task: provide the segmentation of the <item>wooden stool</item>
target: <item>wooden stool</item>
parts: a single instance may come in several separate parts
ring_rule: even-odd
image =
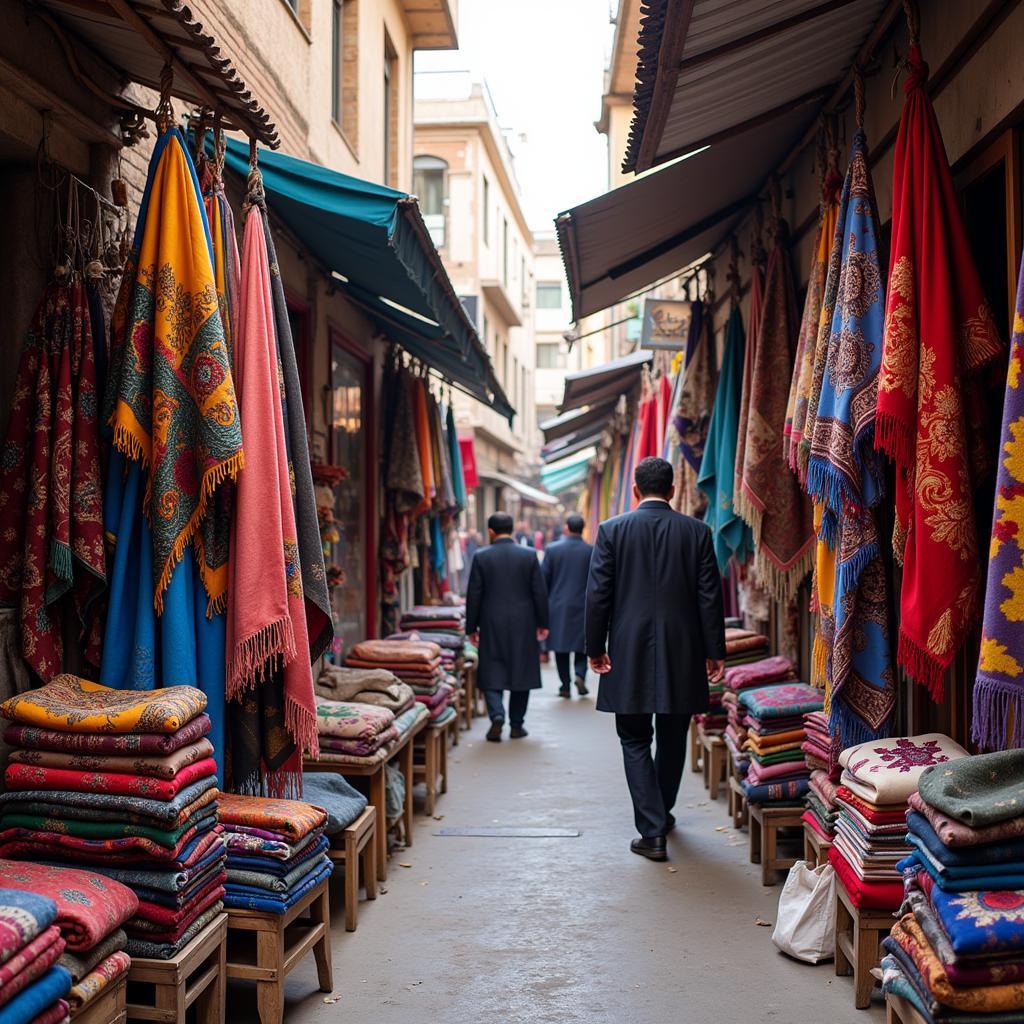
[[[470,729],[477,712],[476,666],[468,663],[463,670],[463,678],[466,697],[464,709],[464,719],[463,728]]]
[[[90,1001],[71,1011],[71,1019],[77,1024],[126,1024],[126,994],[128,977],[126,973],[103,989]]]
[[[261,1024],[282,1024],[284,1011],[283,991],[285,978],[312,949],[315,957],[320,991],[332,992],[333,982],[330,938],[329,877],[322,882],[283,914],[268,913],[252,910],[229,909],[227,925],[229,931],[227,977],[256,981],[258,1010]],[[237,933],[255,933],[255,950],[245,948],[244,937]],[[309,918],[299,919],[308,910]]]
[[[845,976],[852,973],[854,981],[854,1002],[857,1009],[864,1009],[870,1005],[875,979],[871,972],[880,963],[881,955],[880,947],[882,939],[889,934],[894,920],[893,912],[888,911],[859,909],[854,906],[842,882],[836,878],[836,929],[835,970],[836,976]]]
[[[443,786],[442,761],[442,750],[446,761],[448,724],[437,725],[431,722],[416,739],[414,750],[413,777],[416,782],[423,781],[426,787],[425,814],[434,815],[437,797]]]
[[[195,1004],[196,1024],[223,1024],[225,1017],[226,938],[229,916],[225,913],[218,916],[175,956],[167,960],[133,957],[127,977],[128,986],[126,1012],[127,1020],[162,1022],[162,1024],[185,1024],[187,1010]]]
[[[724,740],[720,735],[707,733],[702,730],[700,739],[702,751],[703,771],[704,784],[711,799],[717,800],[719,786],[726,781],[727,771],[727,748]]]
[[[902,997],[891,993],[886,993],[886,1024],[925,1024],[925,1020],[911,1003]]]
[[[732,821],[733,828],[740,829],[748,825],[748,808],[744,792],[740,781],[735,775],[731,775],[728,780],[728,808]]]
[[[700,735],[701,731],[699,723],[695,719],[691,719],[689,731],[690,763],[692,772],[697,773],[701,771],[700,757],[701,751]]]
[[[796,857],[780,855],[778,851],[778,831],[784,828],[802,828],[802,807],[773,807],[769,805],[754,804],[749,806],[750,863],[761,864],[763,885],[768,886],[776,884],[776,873],[787,870],[797,861]]]
[[[345,866],[344,893],[345,927],[348,932],[356,931],[357,926],[360,874],[365,887],[367,900],[377,900],[377,855],[376,832],[377,813],[373,806],[368,805],[360,815],[340,833],[331,836],[331,846],[327,852],[332,862]]]
[[[804,821],[804,860],[808,862],[814,867],[818,867],[828,862],[828,851],[832,848],[832,843],[826,840],[808,823]]]

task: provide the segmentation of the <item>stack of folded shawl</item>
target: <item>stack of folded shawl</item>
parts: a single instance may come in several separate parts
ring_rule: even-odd
[[[749,736],[744,722],[746,711],[739,703],[740,691],[796,679],[793,663],[785,656],[772,656],[741,665],[731,666],[726,669],[723,687],[722,704],[726,714],[726,727],[724,736],[734,767],[744,775],[749,766],[750,756],[743,748]]]
[[[391,639],[380,641],[363,641],[353,647],[346,661],[348,667],[365,668],[386,668],[411,687],[417,701],[426,707],[431,720],[437,719],[448,707],[455,690],[455,679],[447,676],[442,666],[441,649],[437,643],[405,639]]]
[[[399,736],[395,723],[395,713],[386,707],[364,703],[330,700],[316,696],[317,726],[321,754],[343,754],[359,757],[369,757],[389,748]]]
[[[819,770],[831,775],[834,781],[838,779],[840,770],[832,755],[832,739],[829,732],[828,716],[822,709],[807,713],[804,717],[804,725],[806,736],[802,748],[808,768],[813,771]]]
[[[764,659],[768,653],[769,643],[767,636],[750,630],[739,628],[725,628],[726,656],[725,660],[727,666],[742,665]]]
[[[816,769],[810,771],[809,788],[805,796],[806,810],[802,818],[824,841],[831,843],[834,839],[835,829],[839,814],[839,807],[837,801],[837,785],[824,770]]]
[[[317,695],[328,700],[372,705],[386,709],[398,715],[409,709],[414,702],[415,696],[410,686],[404,683],[393,673],[385,669],[359,669],[326,663],[315,685]]]
[[[694,715],[695,719],[703,729],[706,734],[724,735],[729,723],[728,710],[723,702],[725,688],[723,683],[709,683],[709,711]]]
[[[124,949],[126,938],[123,926],[136,912],[140,901],[129,888],[92,871],[0,859],[0,875],[6,888],[0,902],[16,909],[16,929],[25,929],[22,942],[15,941],[6,927],[4,911],[0,911],[0,1020],[7,1022],[64,1020],[69,1008],[74,1012],[92,1001],[105,989],[128,971],[131,961]],[[18,894],[5,891],[18,890],[21,896],[42,902],[18,903]],[[63,1002],[63,1012],[58,1013],[53,1004]]]
[[[809,774],[801,747],[804,737],[803,714],[822,707],[822,693],[802,682],[789,682],[769,686],[742,690],[737,700],[746,713],[743,721],[748,733],[744,746],[752,758],[743,785],[747,802],[753,804],[800,804],[809,787]]]
[[[137,912],[125,925],[129,955],[170,959],[223,909],[224,847],[216,821],[216,778],[203,692],[186,685],[148,691],[111,689],[64,674],[40,689],[21,694],[0,705],[0,715],[14,722],[4,736],[12,751],[5,777],[8,791],[0,799],[0,856],[85,866],[129,887],[139,897]]]
[[[461,606],[416,606],[403,613],[400,624],[401,632],[394,635],[393,639],[417,637],[423,641],[436,643],[441,649],[442,664],[446,673],[456,677],[462,671],[465,639],[465,612]]]
[[[222,795],[218,809],[219,819],[225,831],[228,853],[228,875],[224,902],[228,909],[243,909],[282,914],[332,874],[332,863],[327,854],[329,841],[324,832],[328,816],[325,810],[302,801],[235,795]]]
[[[903,898],[902,876],[896,865],[912,850],[907,836],[906,813],[909,799],[916,792],[921,775],[929,765],[945,764],[968,755],[961,746],[942,734],[928,734],[914,737],[900,737],[870,741],[845,749],[838,758],[843,770],[836,795],[839,814],[835,826],[835,840],[828,856],[855,907],[878,910],[897,910]]]
[[[971,1020],[998,1022],[1024,1020],[1024,750],[1014,750],[965,758],[928,768],[920,777],[918,793],[911,794],[907,818],[913,854],[900,865],[904,873],[905,896],[900,919],[884,943],[883,989],[907,998],[928,1022],[960,1020],[969,1015]]]

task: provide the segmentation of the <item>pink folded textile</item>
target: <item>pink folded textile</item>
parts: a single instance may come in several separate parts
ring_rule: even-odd
[[[320,736],[320,750],[329,753],[342,753],[357,756],[367,756],[374,753],[381,748],[391,743],[399,737],[399,731],[396,725],[392,725],[369,740],[345,739],[332,736]]]
[[[785,762],[769,765],[761,765],[753,761],[746,779],[753,784],[759,784],[769,782],[779,782],[807,778],[809,774],[808,770],[802,762]]]
[[[727,668],[724,684],[727,689],[737,691],[742,689],[795,679],[796,675],[793,663],[786,657],[779,655],[740,665]]]
[[[830,779],[825,771],[816,770],[811,772],[810,783],[811,789],[817,794],[822,801],[830,810],[836,808],[836,784]]]

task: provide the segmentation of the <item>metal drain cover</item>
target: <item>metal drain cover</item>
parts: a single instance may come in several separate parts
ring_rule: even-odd
[[[575,838],[581,835],[580,830],[564,828],[531,827],[479,826],[453,826],[439,829],[432,834],[436,836],[483,837],[502,838]]]

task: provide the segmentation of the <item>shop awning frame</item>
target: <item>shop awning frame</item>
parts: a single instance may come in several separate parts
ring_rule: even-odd
[[[535,504],[550,506],[556,506],[561,503],[558,498],[550,494],[507,474],[495,470],[479,471],[479,478],[508,487],[515,491],[523,498]]]
[[[258,159],[269,208],[389,338],[478,400],[510,420],[516,414],[496,377],[489,356],[450,281],[423,222],[416,199],[408,194],[281,153],[261,152]],[[249,147],[231,137],[227,141],[226,166],[244,178],[249,172]]]
[[[591,369],[579,371],[566,375],[562,402],[559,408],[563,413],[586,406],[602,403],[610,399],[617,399],[621,395],[630,393],[640,382],[643,366],[652,361],[655,353],[647,350],[640,350]]]

